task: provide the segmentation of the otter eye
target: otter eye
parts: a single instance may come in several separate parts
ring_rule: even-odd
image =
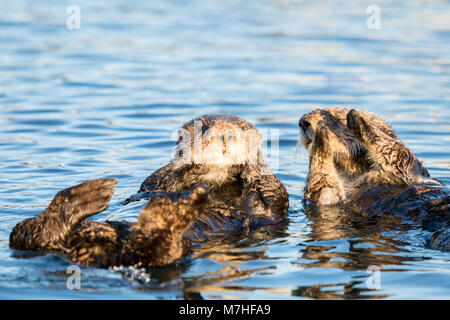
[[[181,137],[180,135],[179,138],[176,144],[178,145],[183,139],[182,135]]]
[[[182,157],[184,153],[183,154],[183,150],[181,150],[178,152],[178,156],[181,157]]]

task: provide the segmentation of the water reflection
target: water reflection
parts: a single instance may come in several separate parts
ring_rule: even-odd
[[[294,296],[318,299],[381,299],[390,297],[386,294],[378,294],[376,289],[371,289],[356,287],[364,284],[364,281],[353,281],[346,283],[330,284],[322,285],[304,286],[298,287],[290,293]]]
[[[406,265],[410,262],[423,260],[421,258],[407,255],[404,246],[408,244],[401,240],[401,235],[410,231],[414,227],[404,223],[398,218],[392,215],[386,215],[378,219],[370,219],[352,214],[336,207],[323,207],[319,209],[313,206],[307,206],[304,211],[311,223],[310,239],[299,244],[299,260],[292,263],[300,268],[333,268],[348,271],[360,270],[366,271],[375,266],[382,271],[394,271],[398,272],[407,270],[407,266],[403,268],[392,268],[392,266]],[[301,286],[292,291],[292,295],[312,298],[327,299],[343,299],[388,298],[388,294],[381,293],[376,289],[367,288],[366,281],[372,275],[369,271],[367,275],[353,276],[363,280],[352,280],[345,283],[341,283],[307,286]]]
[[[137,290],[162,290],[175,289],[180,290],[184,299],[220,298],[225,299],[242,298],[242,293],[247,292],[251,298],[252,292],[259,291],[307,298],[330,299],[381,299],[389,297],[384,291],[367,287],[367,281],[371,274],[368,269],[375,266],[380,268],[381,272],[391,271],[396,272],[407,271],[408,262],[420,261],[425,258],[406,255],[405,242],[399,239],[402,234],[408,232],[412,227],[401,223],[396,217],[388,216],[381,220],[366,219],[348,215],[337,208],[324,208],[306,207],[304,213],[311,222],[307,240],[298,243],[298,257],[289,263],[296,268],[299,276],[308,268],[323,268],[347,271],[363,271],[350,277],[348,281],[295,287],[287,293],[284,285],[265,287],[263,283],[256,286],[236,284],[241,280],[262,275],[276,275],[277,267],[272,264],[262,267],[251,267],[255,261],[279,260],[281,257],[268,255],[268,245],[276,245],[286,242],[288,237],[293,237],[289,232],[290,219],[276,226],[265,226],[247,234],[231,235],[206,241],[196,247],[192,259],[196,261],[207,261],[215,266],[213,271],[202,272],[198,275],[189,275],[192,264],[188,263],[166,269],[154,268],[145,270],[152,280],[149,284],[136,287]],[[405,264],[405,268],[397,267]]]
[[[248,233],[220,236],[195,244],[194,255],[176,266],[161,268],[145,268],[121,267],[110,270],[123,278],[108,279],[100,286],[103,276],[90,275],[86,290],[102,291],[126,285],[138,292],[150,292],[157,297],[159,293],[176,292],[177,298],[190,299],[218,298],[223,299],[251,298],[257,291],[272,295],[320,299],[382,299],[390,297],[386,291],[368,287],[367,281],[372,274],[366,270],[374,266],[379,267],[382,272],[408,272],[409,263],[426,260],[424,256],[410,255],[405,247],[409,243],[401,239],[403,235],[408,234],[414,227],[401,222],[398,217],[386,215],[381,219],[371,219],[348,214],[337,208],[321,208],[306,206],[298,215],[309,222],[307,232],[301,233],[297,242],[296,256],[288,255],[287,261],[293,268],[290,273],[294,277],[290,285],[274,282],[267,286],[264,282],[253,285],[248,285],[248,279],[270,276],[277,276],[280,272],[277,266],[285,257],[276,251],[271,253],[269,249],[291,244],[295,235],[295,228],[299,226],[295,213],[278,225],[264,226]],[[291,286],[299,281],[308,269],[313,270],[329,270],[352,271],[346,281],[340,279],[307,285]],[[46,271],[42,274],[49,282],[51,287],[58,288],[58,283],[64,283],[67,276],[65,268]],[[45,259],[40,253],[17,251],[11,256],[16,259],[33,259],[39,256]],[[63,260],[56,256],[51,259]]]
[[[240,298],[239,294],[232,293],[249,292],[256,290],[271,290],[271,288],[254,288],[230,283],[256,275],[271,275],[277,267],[270,265],[265,267],[249,268],[243,265],[259,260],[277,260],[267,255],[267,246],[282,242],[284,238],[289,236],[287,232],[288,224],[287,220],[277,225],[271,226],[264,226],[248,233],[242,234],[233,234],[222,237],[213,238],[196,244],[193,255],[191,259],[198,261],[205,261],[209,264],[215,264],[215,270],[204,272],[198,275],[184,276],[192,266],[191,260],[174,267],[164,268],[150,268],[146,270],[134,270],[129,268],[124,272],[124,276],[134,280],[139,279],[141,284],[134,289],[141,290],[161,290],[176,289],[181,290],[183,299],[203,299],[204,294],[221,292],[221,294],[214,294],[213,297],[230,299]],[[144,274],[151,279],[147,285],[142,280]]]

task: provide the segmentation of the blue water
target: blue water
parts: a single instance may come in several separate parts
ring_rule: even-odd
[[[297,122],[301,115],[317,107],[346,106],[368,110],[382,116],[393,125],[401,139],[416,153],[435,178],[450,185],[450,3],[446,1],[376,1],[381,10],[381,29],[368,29],[366,9],[373,1],[345,1],[333,2],[276,0],[158,1],[38,1],[2,0],[0,4],[0,298],[40,298],[158,299],[203,298],[207,299],[376,298],[450,299],[450,254],[425,248],[421,231],[371,233],[345,228],[333,219],[315,220],[308,216],[301,203],[307,169],[307,155],[296,148],[298,135]],[[9,233],[15,224],[42,211],[57,191],[95,177],[116,177],[119,183],[109,209],[96,219],[129,218],[130,213],[121,208],[121,201],[136,191],[146,176],[169,161],[174,142],[174,131],[184,122],[204,113],[231,113],[245,118],[267,133],[276,132],[280,137],[278,167],[272,168],[289,190],[291,206],[288,219],[278,226],[262,229],[247,237],[208,244],[196,251],[191,261],[179,267],[151,270],[145,273],[135,270],[104,270],[81,267],[81,290],[68,290],[66,268],[72,264],[54,255],[33,255],[10,250],[8,246]],[[66,8],[74,3],[81,9],[81,29],[68,29]],[[370,289],[370,266],[380,266],[379,287]]]

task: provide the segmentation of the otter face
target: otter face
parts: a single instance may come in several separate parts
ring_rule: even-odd
[[[347,126],[346,116],[349,110],[348,108],[330,108],[328,109],[317,109],[302,116],[299,122],[300,133],[299,138],[300,142],[304,145],[308,152],[311,152],[311,147],[314,142],[314,137],[318,127],[319,122],[323,121],[326,126],[330,129],[330,136],[327,138],[332,141],[333,153],[341,158],[352,157],[357,157],[363,147],[361,144],[352,133]]]
[[[178,141],[174,153],[172,161],[176,163],[187,164],[194,164],[219,167],[229,167],[235,165],[241,165],[253,163],[257,163],[261,156],[261,135],[255,127],[243,119],[229,115],[204,115],[184,124],[178,133]]]
[[[322,135],[318,132],[321,122],[323,127],[328,129],[325,139],[327,142],[326,155],[332,158],[334,163],[338,168],[343,170],[348,174],[360,174],[368,169],[373,165],[373,161],[368,156],[368,150],[361,140],[354,134],[348,126],[347,119],[347,114],[350,112],[348,108],[331,108],[327,109],[317,109],[302,116],[299,122],[300,133],[299,138],[299,142],[303,144],[310,155],[310,158],[315,158],[319,156],[314,150],[315,140],[317,140],[317,135]],[[366,118],[375,123],[374,119],[379,122],[378,118],[368,113],[361,113]],[[322,152],[321,156],[325,155]]]
[[[300,129],[299,140],[300,142],[306,149],[309,153],[311,151],[311,147],[314,141],[314,134],[316,130],[318,124],[320,120],[324,120],[320,109],[311,112],[303,115],[299,121],[299,131]]]

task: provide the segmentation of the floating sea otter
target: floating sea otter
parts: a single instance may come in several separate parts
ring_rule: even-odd
[[[204,115],[184,124],[179,132],[179,138],[173,159],[168,165],[156,171],[143,182],[139,193],[131,197],[126,202],[143,199],[150,199],[135,223],[117,222],[100,223],[84,219],[106,209],[112,196],[116,179],[97,179],[60,191],[49,205],[38,217],[26,219],[15,226],[10,235],[10,247],[14,249],[53,252],[64,256],[76,263],[89,266],[104,267],[124,265],[165,266],[176,262],[191,253],[191,241],[206,239],[215,234],[231,233],[265,224],[277,224],[287,215],[288,195],[284,186],[273,174],[265,163],[261,150],[261,136],[254,126],[243,119],[229,115]]]
[[[427,170],[412,152],[398,138],[390,126],[379,118],[367,112],[340,108],[332,108],[313,111],[302,116],[299,122],[300,132],[300,141],[309,153],[309,171],[305,188],[305,200],[311,204],[321,206],[337,206],[348,212],[353,212],[361,216],[371,218],[387,214],[392,214],[415,221],[422,228],[434,232],[430,239],[431,246],[445,250],[450,250],[450,197],[448,191],[440,181],[431,178]]]

